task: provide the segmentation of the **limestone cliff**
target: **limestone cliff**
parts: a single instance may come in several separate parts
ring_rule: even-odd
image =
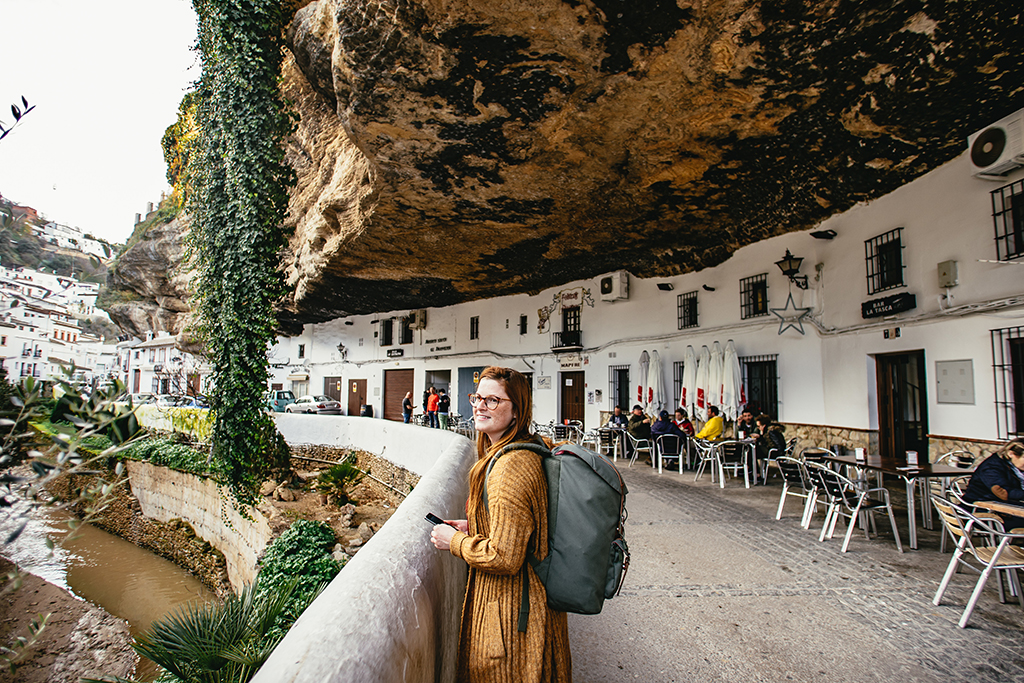
[[[779,233],[806,228],[859,202],[879,197],[961,153],[969,133],[1024,106],[1024,33],[1017,3],[838,0],[807,1],[701,0],[320,0],[296,4],[282,86],[300,121],[286,153],[298,176],[288,220],[296,230],[281,264],[294,291],[280,311],[284,327],[355,313],[441,305],[541,288],[621,268],[640,276],[664,276],[719,264],[739,247]],[[160,284],[153,293],[165,302],[146,315],[161,320],[187,297]]]

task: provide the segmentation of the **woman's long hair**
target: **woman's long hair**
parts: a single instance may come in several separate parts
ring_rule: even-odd
[[[482,505],[483,492],[486,476],[486,472],[491,456],[510,443],[536,441],[530,430],[532,423],[532,401],[530,383],[523,374],[510,368],[491,366],[481,371],[480,380],[489,379],[500,382],[512,403],[513,420],[506,431],[494,444],[486,434],[478,432],[477,439],[478,460],[471,469],[469,476],[469,507]]]

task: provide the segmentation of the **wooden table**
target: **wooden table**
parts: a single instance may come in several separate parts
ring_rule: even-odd
[[[1001,501],[975,501],[970,505],[987,509],[997,513],[1002,513],[1012,516],[1024,518],[1024,507]]]
[[[894,459],[884,458],[878,455],[867,455],[863,461],[858,461],[854,455],[835,456],[824,455],[821,460],[896,476],[902,478],[906,485],[910,543],[911,549],[917,549],[916,510],[916,484],[919,479],[925,479],[967,476],[974,472],[974,468],[961,468],[943,464],[923,463],[916,466],[900,466]]]

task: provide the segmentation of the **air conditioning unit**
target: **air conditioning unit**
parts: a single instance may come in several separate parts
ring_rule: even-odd
[[[600,278],[600,296],[602,301],[612,301],[628,299],[629,293],[629,274],[625,271],[620,271]]]
[[[409,320],[409,327],[413,329],[425,329],[427,324],[427,313],[426,309],[420,309],[410,313]]]
[[[1005,180],[1004,175],[1024,165],[1024,109],[1023,109],[969,136],[968,144],[973,175],[980,178],[1001,181]]]

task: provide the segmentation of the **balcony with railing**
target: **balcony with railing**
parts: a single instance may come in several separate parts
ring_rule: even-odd
[[[554,352],[577,352],[582,350],[582,334],[580,330],[569,330],[571,331],[553,332],[551,338],[551,350]]]

